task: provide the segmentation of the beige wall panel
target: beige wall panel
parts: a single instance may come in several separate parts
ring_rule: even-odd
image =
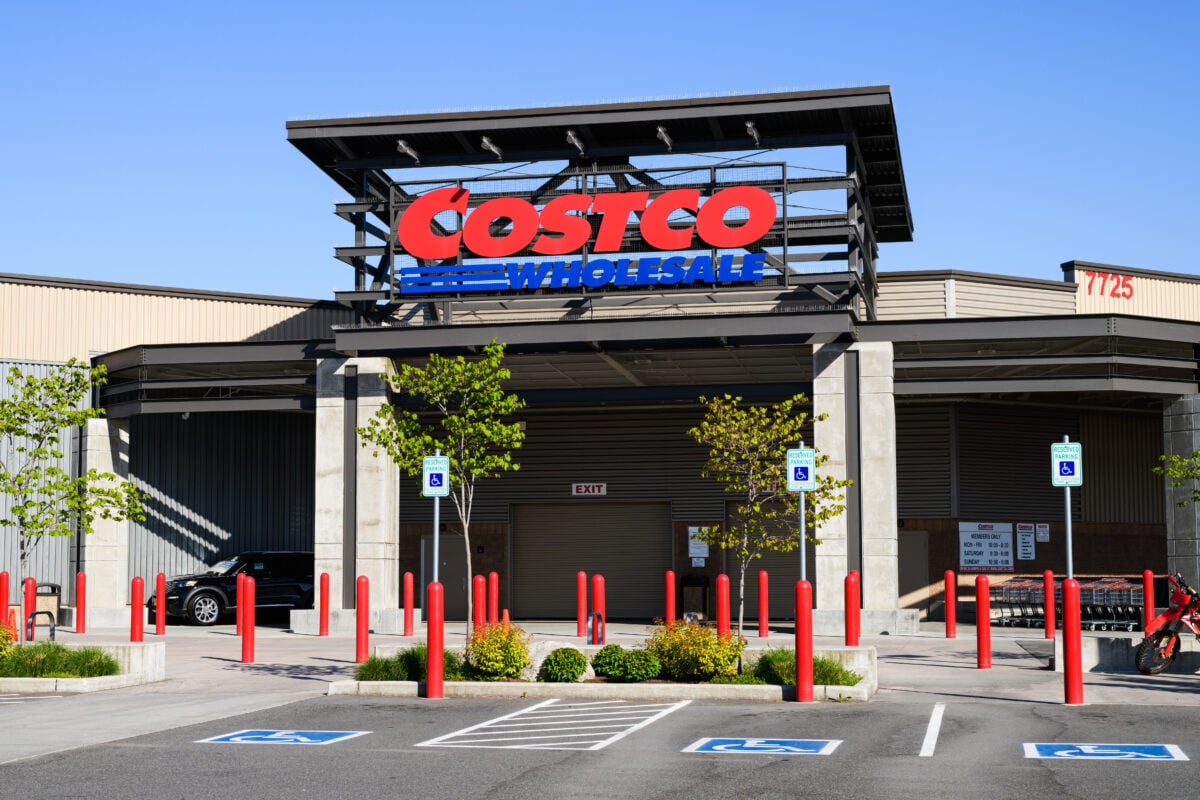
[[[1078,307],[1081,314],[1122,314],[1200,322],[1200,280],[1173,279],[1162,277],[1153,277],[1137,272],[1105,272],[1098,268],[1076,271]]]
[[[906,282],[893,281],[880,284],[877,305],[878,320],[892,320],[932,318],[944,318],[946,314],[946,282],[940,279]]]
[[[294,302],[277,303],[236,301],[213,297],[176,296],[0,281],[0,306],[10,312],[0,317],[0,357],[45,361],[63,361],[70,357],[85,358],[91,353],[115,350],[140,344],[321,338],[330,336],[330,325],[351,320],[349,311]]]
[[[1075,313],[1075,296],[1069,292],[1052,289],[1041,289],[1016,285],[974,281],[959,279],[955,281],[955,302],[953,316],[962,318],[980,317],[1063,315]]]

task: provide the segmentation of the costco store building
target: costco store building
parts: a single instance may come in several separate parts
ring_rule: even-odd
[[[369,576],[378,629],[387,629],[405,570],[431,579],[432,506],[415,481],[361,447],[355,432],[388,398],[381,374],[436,353],[469,356],[493,339],[506,343],[511,389],[527,401],[520,471],[479,484],[471,528],[473,569],[502,575],[501,602],[518,618],[573,617],[576,571],[605,574],[610,617],[648,620],[663,613],[662,576],[670,568],[690,587],[736,566],[714,551],[700,561],[689,549],[689,531],[723,520],[729,498],[715,482],[699,477],[706,452],[685,434],[701,418],[700,395],[732,394],[765,404],[803,391],[820,419],[804,438],[830,459],[824,469],[852,481],[843,515],[822,526],[807,553],[820,623],[837,618],[846,571],[861,571],[865,629],[906,631],[934,604],[944,569],[1030,575],[1065,570],[1064,494],[1050,485],[1050,445],[1067,437],[1082,444],[1084,484],[1071,495],[1075,570],[1079,575],[1175,570],[1200,577],[1196,512],[1150,471],[1161,454],[1200,450],[1200,279],[1190,275],[1078,262],[1063,263],[1061,279],[1037,280],[959,271],[880,273],[879,244],[910,241],[914,230],[889,87],[555,108],[289,122],[287,139],[345,192],[334,211],[347,222],[347,246],[335,248],[349,289],[321,302],[0,275],[0,298],[8,310],[2,359],[32,367],[100,351],[111,376],[98,401],[109,413],[86,430],[75,463],[128,474],[149,496],[146,522],[105,524],[84,540],[40,544],[33,577],[69,587],[75,569],[87,569],[91,607],[118,609],[128,602],[129,577],[184,573],[238,551],[262,548],[313,549],[316,571],[330,573],[334,607],[353,607],[353,575]],[[439,568],[452,614],[463,614],[466,580],[456,518],[443,509]],[[768,555],[774,617],[788,618],[798,556]],[[964,544],[979,529],[1001,534],[983,558]],[[6,529],[0,554],[14,572],[17,534]],[[70,332],[58,325],[70,297],[81,304]]]

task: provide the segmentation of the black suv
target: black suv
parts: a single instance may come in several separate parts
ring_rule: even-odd
[[[243,573],[255,578],[255,608],[311,608],[313,603],[314,556],[312,552],[290,551],[255,551],[243,553],[216,563],[202,573],[168,578],[166,589],[166,612],[169,617],[183,617],[192,623],[205,626],[216,624],[227,610],[235,610],[237,597],[237,576]],[[147,605],[153,614],[155,599],[152,593]]]

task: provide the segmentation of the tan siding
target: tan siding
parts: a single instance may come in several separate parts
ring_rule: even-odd
[[[228,300],[0,282],[0,307],[10,311],[0,318],[0,356],[16,359],[56,361],[142,344],[223,341],[301,339],[329,337],[331,324],[349,321],[349,313],[326,307],[311,308],[302,305],[243,302]]]
[[[956,279],[954,317],[984,317],[1062,315],[1075,313],[1075,298],[1071,293],[1058,290],[1045,290],[1029,287]]]
[[[1120,279],[1120,283],[1112,277],[1104,278],[1101,274],[1091,278],[1085,270],[1076,271],[1078,307],[1081,314],[1112,313],[1191,321],[1200,321],[1200,282],[1179,281],[1136,274],[1121,275],[1114,272]],[[1111,296],[1115,290],[1119,297]]]
[[[880,321],[908,319],[941,318],[946,317],[946,281],[942,279],[937,280],[891,281],[880,284],[877,302],[877,316]]]

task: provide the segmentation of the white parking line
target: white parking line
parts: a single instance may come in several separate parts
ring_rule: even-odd
[[[939,734],[945,707],[945,703],[938,703],[934,705],[933,710],[919,756],[924,757],[931,757],[934,752]]]
[[[417,744],[418,747],[465,747],[507,749],[542,749],[599,750],[644,727],[685,705],[690,701],[671,703],[630,703],[623,701],[606,701],[582,703],[561,703],[556,700],[550,700],[507,715]]]

